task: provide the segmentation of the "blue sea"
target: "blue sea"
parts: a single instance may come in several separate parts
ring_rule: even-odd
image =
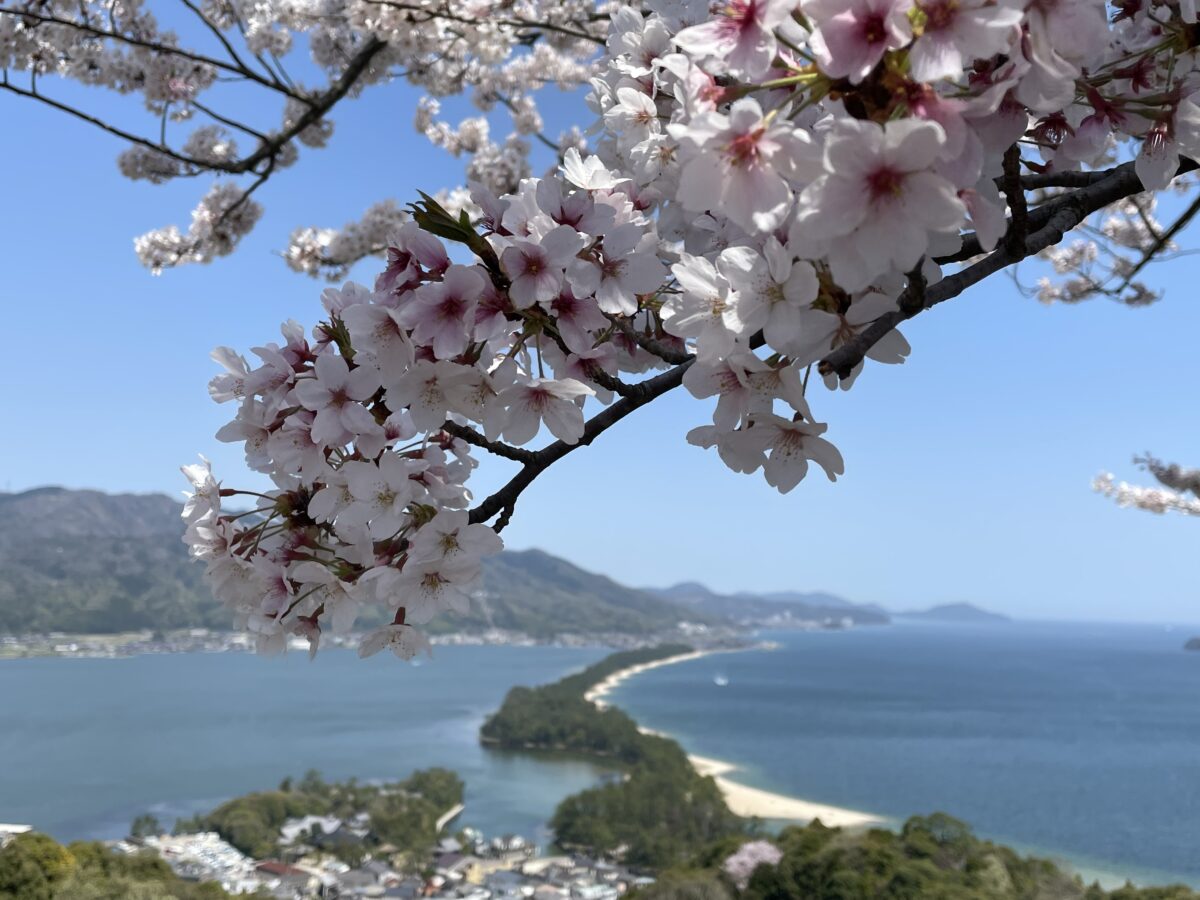
[[[1151,626],[1009,623],[986,626],[907,624],[833,632],[764,633],[779,649],[716,655],[647,672],[621,685],[611,698],[648,727],[671,733],[691,752],[734,762],[746,784],[903,821],[908,815],[943,810],[966,820],[982,835],[1070,862],[1089,876],[1200,885],[1200,654],[1181,650],[1192,631]],[[384,657],[362,662],[347,652],[325,652],[312,665],[299,653],[278,660],[235,654],[152,656],[113,660],[34,659],[0,662],[0,821],[28,822],[62,840],[121,837],[134,815],[149,810],[167,822],[315,767],[331,778],[398,779],[414,769],[438,764],[459,770],[468,785],[464,819],[491,834],[514,831],[547,839],[543,825],[559,799],[606,776],[602,770],[578,760],[497,753],[478,746],[477,728],[511,685],[548,682],[606,655],[604,649],[438,647],[433,661],[414,668]]]
[[[616,690],[610,698],[648,727],[671,733],[692,752],[741,764],[735,780],[773,791],[882,815],[898,823],[912,814],[945,811],[970,823],[980,835],[1071,862],[1078,870],[1109,883],[1128,876],[1144,884],[1183,881],[1200,887],[1200,654],[1181,649],[1192,630],[1145,626],[1013,622],[981,625],[908,624],[834,632],[764,634],[782,645],[777,651],[717,655],[648,672]],[[713,684],[719,674],[729,680],[724,688]]]

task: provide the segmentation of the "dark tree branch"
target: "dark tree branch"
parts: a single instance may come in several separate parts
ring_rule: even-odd
[[[490,440],[470,426],[447,420],[442,427],[443,431],[472,445],[485,450],[497,456],[528,465],[536,461],[536,452],[520,448],[502,442]]]
[[[1156,236],[1154,243],[1142,256],[1130,272],[1125,275],[1120,286],[1115,292],[1119,294],[1129,287],[1133,280],[1171,241],[1183,228],[1187,226],[1200,211],[1200,197],[1197,197],[1186,210],[1166,231]]]
[[[298,99],[302,99],[276,80],[269,80],[243,65],[234,57],[236,63],[228,63],[206,55],[185,50],[157,41],[150,41],[96,27],[87,23],[34,12],[28,9],[16,9],[0,7],[0,15],[8,15],[31,19],[38,22],[77,30],[102,39],[107,39],[171,56],[175,56],[199,64],[208,66],[244,77],[272,90],[283,93]]]
[[[1027,201],[1021,181],[1021,153],[1019,144],[1015,143],[1005,151],[1003,159],[1003,188],[1011,213],[1007,231],[1004,237],[1005,246],[1011,254],[1017,254],[1024,243],[1028,234],[1028,208]]]
[[[584,31],[550,23],[516,18],[488,18],[488,23],[511,27],[554,32],[595,43],[602,47],[606,39]],[[480,25],[480,19],[458,15],[446,10],[431,9],[427,6],[402,2],[398,0],[366,0],[367,3],[425,15],[428,19],[442,19],[468,25]]]
[[[692,355],[685,351],[674,350],[656,339],[637,330],[627,318],[609,315],[609,319],[623,334],[643,349],[662,360],[672,365],[680,365],[691,359]]]
[[[1030,223],[1045,221],[1015,250],[1002,246],[976,263],[928,287],[922,305],[905,304],[877,319],[851,339],[833,350],[820,361],[818,370],[822,375],[837,374],[839,378],[846,378],[874,345],[902,322],[939,303],[957,296],[984,278],[1060,242],[1065,234],[1077,226],[1093,213],[1113,203],[1144,190],[1131,161],[1106,171],[1105,177],[1048,202],[1030,213]],[[1182,160],[1178,175],[1197,168],[1196,161]]]
[[[258,165],[276,158],[281,149],[307,128],[316,123],[335,105],[351,91],[372,60],[387,44],[373,37],[351,59],[339,77],[323,92],[315,97],[304,97],[286,89],[281,92],[308,105],[308,109],[289,128],[261,142],[255,151],[242,159],[231,162],[224,162],[196,159],[172,149],[168,146],[128,132],[71,106],[40,94],[35,86],[25,89],[12,84],[5,78],[0,84],[0,88],[22,97],[36,100],[88,123],[135,145],[145,147],[193,168],[235,175],[256,172]],[[132,43],[214,64],[220,62],[174,50],[167,46],[129,39]],[[88,26],[41,16],[56,23],[120,40],[127,39]],[[281,89],[248,71],[224,65],[229,69],[276,90]],[[0,13],[19,14],[12,10],[0,8]],[[251,131],[242,125],[234,125],[245,131]],[[229,124],[234,123],[212,116]]]
[[[190,0],[180,0],[184,5],[196,15],[221,44],[234,63],[243,70],[248,68],[231,43],[220,29],[205,15],[201,9]]]
[[[602,433],[633,412],[660,396],[678,387],[693,360],[689,358],[686,362],[643,382],[629,386],[636,392],[615,402],[586,423],[583,436],[578,443],[568,444],[559,440],[534,453],[532,459],[502,488],[484,500],[470,512],[470,522],[485,523],[497,515],[505,513],[497,527],[498,531],[511,515],[520,494],[547,468],[577,448],[589,445]]]

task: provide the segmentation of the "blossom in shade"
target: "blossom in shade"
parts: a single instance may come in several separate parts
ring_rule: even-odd
[[[792,128],[786,121],[767,121],[758,100],[744,97],[733,104],[728,115],[711,111],[697,116],[686,126],[671,126],[671,133],[678,138],[685,160],[681,171],[678,198],[686,209],[695,211],[718,210],[746,231],[771,231],[782,222],[788,211],[791,194],[787,183],[817,161],[818,157],[807,134]]]
[[[415,497],[415,484],[411,479],[416,464],[395,452],[388,451],[381,456],[378,462],[349,461],[341,469],[354,502],[339,517],[339,521],[348,525],[368,525],[371,536],[376,539],[386,538],[400,530],[407,521],[406,508]]]
[[[698,360],[711,361],[728,356],[734,348],[736,338],[747,331],[739,306],[739,298],[726,277],[706,258],[684,254],[680,263],[673,264],[672,270],[682,289],[681,293],[672,295],[662,307],[665,331],[680,338],[695,339]]]
[[[731,68],[739,70],[753,78],[761,76],[769,69],[777,51],[777,41],[773,32],[791,13],[795,6],[794,0],[728,0],[709,21],[686,28],[676,34],[674,38],[676,44],[687,53],[700,57],[712,57],[720,59]]]
[[[974,59],[987,59],[1005,51],[1020,34],[1019,27],[1023,16],[1022,11],[1009,3],[995,3],[990,0],[917,0],[917,7],[924,16],[923,32],[913,45],[909,57],[911,73],[916,80],[925,81],[957,77]]]
[[[966,209],[951,181],[932,172],[946,135],[938,124],[913,118],[881,124],[853,120],[840,122],[825,144],[826,173],[803,190],[794,229],[820,233],[827,242],[827,257],[835,281],[845,290],[861,290],[888,270],[910,271],[929,247],[930,233],[956,231],[966,219]]]
[[[569,444],[576,444],[584,434],[584,417],[579,402],[595,393],[593,389],[574,379],[556,379],[534,378],[507,388],[502,397],[509,408],[509,419],[503,430],[505,439],[516,444],[523,444],[532,439],[543,424],[557,438]]]
[[[304,586],[305,591],[309,591],[314,606],[324,605],[323,616],[334,633],[346,633],[352,628],[360,608],[360,603],[356,596],[356,586],[340,580],[328,567],[313,561],[304,561],[295,566],[290,573],[292,578]],[[310,641],[315,643],[314,635],[308,634]],[[306,631],[312,631],[311,621]],[[314,629],[319,634],[320,628]]]
[[[412,341],[430,348],[437,359],[449,359],[459,355],[465,350],[475,321],[475,307],[484,289],[484,279],[475,268],[452,264],[445,272],[442,281],[425,284],[415,290],[411,299],[401,309],[401,321],[412,330]]]
[[[501,255],[501,266],[510,280],[509,295],[517,309],[527,308],[535,303],[549,301],[557,295],[561,287],[565,268],[583,246],[584,238],[570,226],[560,224],[539,241],[515,240]]]
[[[359,658],[366,658],[374,655],[385,649],[391,650],[398,658],[408,661],[423,652],[431,656],[432,650],[428,639],[423,632],[411,625],[393,623],[379,628],[365,635],[358,649]]]
[[[504,545],[498,534],[490,526],[479,524],[469,524],[469,514],[463,510],[442,510],[430,521],[419,529],[411,541],[408,553],[409,562],[434,562],[446,560],[476,564],[484,557],[499,553]]]
[[[568,279],[575,293],[581,296],[594,295],[601,311],[612,314],[632,315],[638,308],[637,295],[651,293],[660,287],[666,274],[666,269],[651,246],[653,239],[643,242],[644,229],[632,222],[614,228],[604,236],[602,243],[589,258],[578,258],[572,261],[567,272]]]
[[[752,427],[737,432],[745,443],[768,453],[763,468],[767,482],[782,493],[789,493],[807,474],[809,461],[817,463],[825,472],[831,482],[844,472],[844,462],[841,454],[833,444],[821,437],[828,428],[825,424],[792,421],[773,414],[754,415]]]
[[[1136,171],[1144,187],[1148,190],[1163,190],[1178,173],[1181,152],[1192,156],[1200,152],[1200,105],[1189,98],[1178,102],[1164,117],[1153,123],[1144,136],[1135,164]]]
[[[404,608],[406,622],[424,625],[440,613],[451,611],[466,613],[470,611],[470,591],[480,572],[479,565],[463,560],[439,559],[424,561],[408,561],[402,570],[391,567],[378,567],[367,572],[361,579],[367,583],[373,585],[379,602],[390,608]]]
[[[394,384],[388,386],[386,396],[388,404],[395,409],[408,407],[414,425],[421,431],[429,431],[440,427],[445,422],[455,392],[468,388],[473,380],[472,369],[444,360],[435,361],[420,360]]]
[[[356,305],[343,310],[342,319],[348,329],[357,352],[356,361],[365,363],[369,362],[379,370],[381,381],[389,383],[400,377],[414,361],[414,349],[398,309],[374,303]]]
[[[885,52],[905,47],[912,40],[912,30],[908,15],[913,0],[804,0],[803,10],[816,27],[810,39],[810,47],[823,73],[833,78],[848,78],[853,84],[862,81],[881,60]]]
[[[331,445],[345,444],[356,434],[368,432],[379,427],[373,417],[363,404],[380,386],[379,374],[373,367],[359,366],[351,371],[344,357],[328,351],[319,356],[315,364],[315,377],[299,380],[294,392],[300,404],[316,413],[312,428],[313,440]]]

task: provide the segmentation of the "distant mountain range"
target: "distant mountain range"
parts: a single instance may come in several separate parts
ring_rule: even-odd
[[[0,493],[0,633],[43,633],[53,631],[96,633],[197,627],[228,628],[229,614],[212,598],[201,576],[202,566],[189,559],[182,541],[181,504],[163,495],[109,494],[95,491],[45,487],[18,493]],[[559,635],[623,634],[640,637],[670,631],[685,622],[719,626],[860,625],[888,623],[890,614],[878,606],[857,604],[824,591],[720,594],[693,582],[660,589],[633,589],[538,550],[508,551],[486,561],[473,612],[467,616],[444,616],[434,622],[435,631],[478,631],[495,628],[547,638]],[[905,615],[958,621],[1002,618],[963,603]]]
[[[13,494],[0,493],[0,632],[18,633],[59,631],[96,633],[196,627],[229,628],[229,614],[213,599],[201,576],[203,566],[190,560],[182,541],[181,504],[163,495],[114,494],[49,487]],[[670,630],[684,621],[705,624],[728,624],[715,617],[627,587],[541,551],[506,552],[486,562],[472,615],[440,617],[433,625],[436,631],[476,631],[493,628],[524,632],[540,639],[556,635],[606,633],[644,635]]]
[[[806,622],[825,624],[885,624],[890,621],[888,613],[877,606],[855,604],[839,596],[822,592],[778,592],[763,594],[744,592],[733,594],[720,594],[698,583],[686,582],[666,588],[649,588],[647,592],[705,615],[728,619],[746,626],[785,625]]]

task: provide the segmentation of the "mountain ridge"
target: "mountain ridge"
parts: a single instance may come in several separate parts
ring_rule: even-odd
[[[688,581],[662,588],[644,588],[647,592],[705,614],[727,618],[746,626],[789,626],[802,625],[839,626],[848,622],[853,625],[886,624],[891,620],[888,612],[876,606],[854,603],[840,596],[821,591],[808,592],[778,591],[761,594],[745,591],[729,594],[721,594],[698,582]]]
[[[222,630],[230,627],[229,613],[212,597],[202,578],[202,566],[189,558],[182,540],[181,503],[161,494],[116,494],[51,486],[15,493],[0,493],[0,633],[106,633],[200,627]],[[468,616],[445,615],[431,624],[433,633],[476,632],[494,628],[544,639],[560,635],[601,634],[644,636],[672,631],[684,622],[722,626],[727,622],[622,585],[602,574],[591,573],[540,550],[508,551],[485,561],[483,576],[474,594],[475,608]],[[376,624],[368,616],[363,625]]]

